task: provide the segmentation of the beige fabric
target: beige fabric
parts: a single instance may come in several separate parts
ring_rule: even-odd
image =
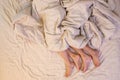
[[[1,0],[0,7],[0,64],[0,80],[99,80],[97,79],[106,80],[120,80],[120,70],[119,72],[120,64],[119,65],[120,57],[120,43],[120,31],[119,26],[120,28],[119,8],[119,4],[120,0],[113,0],[113,2],[110,2],[111,0],[69,0],[65,2],[60,2],[57,0],[35,0],[32,2],[28,1],[14,0]],[[68,78],[64,78],[65,68],[64,63],[60,56],[56,53],[50,51],[59,51],[64,50],[69,47],[69,45],[79,48],[84,47],[88,43],[92,48],[96,48],[100,50],[101,55],[101,59],[102,65],[98,68],[94,69],[92,62],[89,70],[85,73],[80,72],[76,73],[76,69],[74,69],[72,75]],[[69,3],[68,1],[74,1]],[[67,15],[66,13],[67,10]]]
[[[98,49],[99,49],[100,46],[104,38],[105,39],[109,39],[110,36],[113,35],[114,32],[118,24],[119,26],[120,22],[120,20],[117,15],[116,15],[109,9],[108,4],[103,1],[89,0],[84,0],[86,1],[80,0],[82,1],[76,0],[72,0],[68,1],[62,0],[64,1],[60,2],[57,0],[33,0],[32,4],[32,10],[28,9],[31,7],[31,6],[26,7],[16,15],[14,20],[15,30],[18,35],[25,38],[36,42],[42,44],[47,48],[52,51],[61,51],[66,49],[70,46],[72,46],[78,48],[82,48],[88,43],[89,43],[91,47]],[[36,30],[38,30],[38,29],[40,30],[36,33],[35,29]],[[65,7],[66,9],[66,10],[64,9]],[[38,34],[39,36],[39,37],[37,36]],[[66,13],[67,10],[67,15]],[[61,6],[60,4],[61,2]]]

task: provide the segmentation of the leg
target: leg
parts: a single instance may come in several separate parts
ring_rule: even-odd
[[[67,51],[69,55],[72,59],[73,60],[76,67],[78,71],[80,70],[81,66],[80,56],[73,53],[69,50],[67,50]]]
[[[71,75],[73,67],[73,65],[70,61],[68,55],[69,54],[65,51],[61,51],[63,52],[59,52],[60,55],[63,59],[65,63],[66,69],[65,76],[67,77]]]
[[[100,65],[99,54],[99,52],[90,48],[91,47],[87,46],[83,48],[83,50],[87,51],[90,56],[91,56],[93,60],[93,64],[94,63],[96,67]]]
[[[87,70],[91,61],[91,57],[84,53],[83,50],[74,48],[75,47],[71,47],[81,56],[82,63],[81,70],[84,72]]]

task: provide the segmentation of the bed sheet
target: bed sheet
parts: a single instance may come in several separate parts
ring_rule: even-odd
[[[97,79],[104,80],[120,80],[120,38],[119,33],[120,35],[120,29],[118,28],[116,32],[113,36],[113,37],[106,41],[104,41],[100,49],[101,54],[102,54],[100,58],[102,63],[100,67],[96,68],[95,69],[92,63],[91,64],[91,65],[86,73],[82,73],[80,70],[78,73],[76,69],[74,69],[72,75],[69,77],[68,78],[64,77],[65,69],[64,63],[62,59],[57,53],[51,52],[48,50],[43,46],[39,44],[34,43],[29,41],[27,41],[18,37],[16,37],[16,35],[14,31],[14,28],[11,21],[14,14],[15,15],[16,14],[14,10],[18,7],[11,2],[15,2],[15,0],[0,0],[2,1],[0,4],[0,39],[0,80],[99,80]],[[7,8],[2,7],[4,2],[4,6],[7,6]]]

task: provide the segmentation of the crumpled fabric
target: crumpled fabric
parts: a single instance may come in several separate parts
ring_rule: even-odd
[[[82,48],[86,46],[87,44],[91,47],[95,49],[99,49],[103,41],[111,38],[111,37],[119,26],[120,26],[120,18],[112,11],[113,9],[109,7],[109,4],[104,0],[60,0],[62,1],[56,0],[32,0],[34,1],[26,0],[20,3],[23,7],[19,12],[14,18],[13,21],[14,29],[18,37],[35,42],[38,44],[42,44],[44,46],[49,50],[54,51],[61,51],[65,50],[71,46],[77,48]]]

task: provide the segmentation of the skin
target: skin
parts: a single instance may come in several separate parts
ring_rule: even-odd
[[[70,76],[74,67],[75,66],[79,72],[79,70],[82,70],[84,72],[86,72],[87,71],[89,66],[92,60],[96,68],[97,67],[101,64],[100,63],[98,51],[93,49],[88,46],[86,46],[82,49],[78,49],[73,47],[70,47],[76,52],[74,53],[69,49],[68,49],[64,51],[58,52],[63,59],[65,63],[66,70],[65,75],[66,77]],[[72,61],[70,59],[71,57]],[[87,51],[87,55],[86,53]],[[75,54],[76,53],[78,54]]]
[[[80,70],[81,66],[81,61],[80,56],[73,53],[69,50],[66,50],[68,54],[72,59],[74,64],[78,71]]]
[[[73,63],[70,61],[69,56],[66,50],[65,51],[59,52],[58,52],[61,57],[63,58],[65,65],[66,69],[65,76],[67,77],[71,75],[73,67]]]

